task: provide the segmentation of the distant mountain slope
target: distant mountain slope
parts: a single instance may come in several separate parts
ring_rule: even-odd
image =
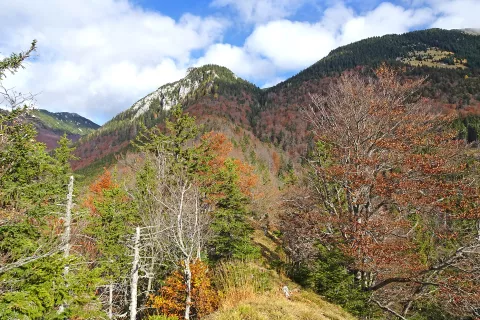
[[[327,56],[289,79],[265,91],[263,102],[254,117],[254,131],[261,140],[268,140],[299,156],[304,155],[311,145],[307,125],[299,112],[301,108],[306,106],[311,102],[309,94],[320,93],[328,87],[329,83],[346,70],[357,69],[368,74],[383,62],[403,68],[405,77],[427,77],[427,83],[423,90],[422,95],[441,107],[457,109],[462,114],[478,113],[480,109],[480,36],[471,34],[461,30],[430,29],[402,34],[370,38],[335,49]],[[478,137],[478,130],[473,136]],[[467,122],[464,126],[471,126]],[[464,131],[471,130],[464,127]]]
[[[56,147],[56,143],[65,132],[70,140],[77,141],[82,136],[91,133],[100,127],[100,126],[90,120],[83,117],[75,113],[61,112],[54,113],[41,109],[30,110],[27,119],[34,124],[38,132],[37,140],[46,144],[49,149]]]
[[[201,67],[189,69],[186,77],[178,81],[164,85],[135,103],[130,108],[119,114],[96,131],[81,139],[78,144],[77,155],[83,159],[74,164],[74,168],[81,168],[98,159],[127,148],[130,142],[136,135],[141,126],[151,127],[156,124],[163,123],[169,109],[174,105],[181,104],[193,114],[199,117],[206,116],[225,117],[238,124],[248,125],[248,115],[251,105],[257,103],[257,96],[262,92],[258,87],[238,77],[227,68],[214,65],[206,65]]]
[[[200,120],[222,118],[252,133],[264,143],[271,144],[297,159],[305,155],[313,145],[311,131],[300,110],[310,103],[310,93],[320,93],[345,70],[356,69],[368,74],[382,62],[401,67],[405,78],[428,77],[428,83],[421,94],[441,108],[457,109],[460,114],[470,115],[480,111],[480,36],[472,34],[471,30],[454,30],[430,29],[402,34],[370,38],[335,49],[329,55],[298,74],[271,88],[263,90],[248,82],[237,77],[227,68],[211,65],[190,69],[186,77],[176,82],[165,85],[138,101],[131,107],[115,117],[98,130],[81,139],[78,144],[77,155],[83,159],[75,164],[76,168],[84,167],[97,160],[126,149],[142,125],[149,127],[163,123],[169,108],[177,103]],[[478,120],[471,117],[461,123],[461,132],[468,132],[469,139],[478,140]],[[222,131],[222,127],[217,125],[216,130]]]

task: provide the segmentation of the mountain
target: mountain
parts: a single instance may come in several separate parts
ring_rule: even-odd
[[[403,76],[412,78],[427,77],[427,83],[421,94],[440,107],[457,109],[461,115],[478,114],[480,106],[480,36],[457,30],[430,29],[402,34],[370,38],[332,50],[329,55],[287,80],[263,92],[262,104],[254,117],[253,130],[262,141],[268,140],[297,156],[303,156],[311,145],[311,140],[304,120],[298,110],[310,104],[310,93],[320,93],[327,88],[330,82],[346,70],[357,69],[369,74],[383,62],[405,69]],[[470,140],[477,140],[480,130],[478,118],[470,118],[462,119],[461,132],[473,131]]]
[[[27,120],[34,124],[38,133],[37,140],[46,144],[48,149],[52,149],[56,147],[57,142],[65,132],[70,140],[77,141],[82,136],[91,133],[100,127],[100,126],[90,120],[83,117],[75,113],[63,112],[58,112],[54,113],[41,109],[35,109],[28,112]]]
[[[99,159],[128,148],[130,140],[134,138],[142,125],[149,127],[163,122],[169,109],[178,103],[188,107],[188,111],[203,120],[210,118],[225,118],[236,125],[249,126],[248,115],[252,105],[256,104],[261,91],[258,87],[238,77],[227,68],[215,65],[206,65],[198,68],[189,68],[186,77],[178,81],[164,85],[153,92],[134,103],[130,108],[119,114],[96,131],[81,139],[77,147],[77,153],[82,159],[74,164],[74,168],[81,168]]]
[[[480,108],[480,36],[473,34],[471,30],[452,30],[430,29],[402,34],[370,38],[335,49],[326,57],[287,80],[271,88],[263,90],[252,84],[239,78],[226,68],[212,65],[189,69],[186,77],[176,82],[165,85],[138,101],[131,107],[118,115],[99,129],[78,141],[77,155],[83,159],[73,165],[77,168],[85,167],[96,161],[108,159],[113,160],[113,154],[126,151],[142,124],[148,127],[163,123],[169,108],[179,103],[209,129],[233,132],[239,128],[265,145],[272,145],[292,159],[298,159],[307,153],[313,141],[308,125],[299,110],[310,103],[310,93],[320,93],[343,72],[355,68],[367,74],[384,62],[404,69],[404,78],[428,77],[428,83],[421,94],[441,108],[457,109],[462,116],[459,123],[460,131],[471,140],[477,140],[480,129],[477,115]]]

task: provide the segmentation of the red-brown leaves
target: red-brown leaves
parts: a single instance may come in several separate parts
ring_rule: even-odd
[[[313,96],[313,105],[306,111],[306,115],[315,129],[316,136],[326,147],[312,161],[312,174],[304,197],[290,198],[297,206],[287,205],[288,211],[294,211],[285,216],[294,227],[287,227],[288,237],[299,237],[302,233],[311,235],[315,240],[339,247],[345,254],[353,259],[352,270],[373,273],[377,283],[394,278],[401,278],[401,283],[418,283],[440,277],[429,273],[443,261],[453,260],[452,265],[462,260],[455,257],[454,246],[471,246],[472,236],[465,236],[466,230],[458,227],[459,223],[470,225],[469,221],[455,222],[461,219],[480,219],[480,196],[474,180],[467,173],[467,150],[462,142],[454,140],[455,134],[448,126],[452,113],[442,114],[433,111],[427,103],[415,96],[424,80],[399,81],[398,72],[382,64],[375,72],[377,79],[365,78],[355,73],[346,73],[330,89],[326,96]],[[469,283],[465,282],[468,294],[479,295],[480,291],[468,292]],[[473,283],[480,285],[478,269]],[[393,287],[401,291],[407,287],[398,284]],[[309,226],[316,226],[316,231],[308,230]],[[458,280],[452,287],[463,285]],[[441,265],[448,270],[451,265]]]
[[[103,190],[110,190],[119,186],[113,182],[111,172],[104,168],[104,173],[93,183],[89,187],[90,192],[84,202],[84,206],[87,207],[92,215],[97,215],[97,210],[95,206],[95,201],[101,201],[103,198]]]

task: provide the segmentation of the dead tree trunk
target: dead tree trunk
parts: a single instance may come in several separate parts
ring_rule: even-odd
[[[139,244],[140,242],[140,227],[136,227],[136,231],[134,239],[134,256],[132,266],[130,291],[131,291],[130,314],[130,319],[135,320],[137,312],[137,295],[138,277],[139,279],[138,270],[138,266],[140,258]]]
[[[109,287],[109,296],[108,313],[108,317],[110,320],[113,319],[113,285],[111,282],[108,287]]]
[[[66,209],[64,220],[63,249],[63,255],[65,259],[68,259],[69,257],[71,246],[71,223],[72,217],[71,212],[73,204],[73,196],[74,176],[72,175],[69,180],[68,189]],[[69,271],[69,265],[67,261],[63,271],[63,275],[66,282]],[[58,311],[59,313],[63,313],[66,307],[66,302],[64,302],[60,307]]]
[[[192,276],[190,266],[190,260],[185,258],[184,263],[185,282],[186,286],[186,296],[185,315],[184,319],[189,320],[190,318],[190,310],[192,301],[191,297],[191,293],[192,289],[191,282]]]

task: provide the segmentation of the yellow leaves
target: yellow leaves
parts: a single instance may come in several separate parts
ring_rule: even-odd
[[[186,285],[184,279],[184,274],[179,270],[175,270],[165,281],[165,285],[159,290],[159,295],[151,295],[149,299],[149,307],[156,309],[157,313],[169,316],[183,317],[185,311],[186,295]],[[200,318],[214,311],[218,308],[219,297],[217,291],[213,288],[208,267],[201,260],[197,260],[190,264],[192,275],[192,299],[191,312]]]

